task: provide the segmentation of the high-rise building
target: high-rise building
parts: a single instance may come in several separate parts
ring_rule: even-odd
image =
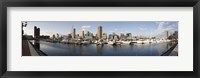
[[[108,39],[112,40],[113,39],[114,39],[112,34],[109,34]]]
[[[72,38],[76,38],[76,29],[74,28],[73,27]]]
[[[120,35],[120,39],[123,40],[127,39],[126,38],[126,37],[122,32]]]
[[[132,34],[131,33],[127,33],[126,36],[127,41],[128,40],[132,40]]]
[[[115,35],[113,36],[114,40],[119,40],[119,36],[117,35]]]
[[[102,38],[102,26],[98,26],[98,29],[97,38],[100,39]]]
[[[80,38],[84,38],[84,32],[83,29],[80,33]]]
[[[57,39],[59,39],[59,34],[57,32],[56,36],[57,34]]]
[[[76,34],[76,38],[79,39],[80,38],[79,34]]]
[[[69,34],[68,33],[67,38],[72,38],[72,36],[73,35]]]
[[[129,37],[133,35],[131,33],[127,33],[126,36]]]
[[[34,37],[37,41],[39,39],[40,35],[40,28],[37,28],[35,25],[34,27]]]
[[[103,33],[102,37],[105,41],[107,38],[107,33]]]
[[[93,39],[93,33],[92,33],[88,31],[87,31],[84,37],[87,39]]]
[[[178,31],[174,31],[173,36],[177,36],[178,38]]]
[[[54,33],[52,37],[53,39],[54,40],[55,40],[55,36]]]
[[[170,34],[171,35],[169,31],[166,31],[166,39],[169,38]]]

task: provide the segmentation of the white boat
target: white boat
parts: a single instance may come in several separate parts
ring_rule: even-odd
[[[105,44],[109,43],[105,40],[101,43]]]
[[[137,41],[136,40],[137,44],[142,44],[142,41]]]
[[[73,42],[76,44],[81,44],[81,41],[79,40],[77,40]]]
[[[80,43],[84,44],[90,44],[90,42],[85,40]]]
[[[97,40],[93,43],[97,44],[99,42]]]
[[[104,44],[104,40],[100,39],[101,40],[98,40],[96,44],[99,45],[103,45]]]
[[[124,44],[130,44],[132,42],[130,41],[120,41]]]
[[[162,41],[160,40],[156,40],[156,43],[160,43]]]
[[[150,42],[147,40],[144,41],[142,41],[142,44],[146,44]]]
[[[168,42],[172,40],[168,40],[167,38],[166,42]]]
[[[105,43],[101,42],[98,42],[97,45],[103,45]]]
[[[117,44],[116,43],[115,41],[108,41],[108,44],[113,45]]]
[[[68,39],[64,39],[60,42],[63,43],[68,43],[70,41]]]

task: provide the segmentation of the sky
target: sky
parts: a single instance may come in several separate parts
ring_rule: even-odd
[[[76,34],[79,34],[81,30],[82,31],[87,31],[91,32],[95,35],[97,32],[98,28],[101,24],[103,32],[104,33],[110,34],[113,33],[113,32],[117,34],[124,33],[124,34],[128,33],[132,33],[132,35],[137,36],[141,36],[141,35],[149,37],[154,37],[163,36],[165,31],[170,31],[172,34],[174,31],[178,31],[178,21],[21,21],[23,22],[27,22],[27,26],[23,28],[26,35],[33,35],[34,33],[34,26],[36,26],[40,28],[40,35],[48,35],[52,37],[52,35],[57,33],[60,35],[66,35],[71,33],[72,32],[72,28],[75,28],[76,30]]]

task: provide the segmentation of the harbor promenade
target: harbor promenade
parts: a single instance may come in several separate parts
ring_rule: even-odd
[[[31,55],[29,47],[27,40],[22,40],[22,56],[31,56]]]
[[[37,52],[33,46],[34,45],[30,45],[32,44],[27,40],[23,40],[22,45],[23,45],[22,48],[22,56],[39,56],[38,52]]]

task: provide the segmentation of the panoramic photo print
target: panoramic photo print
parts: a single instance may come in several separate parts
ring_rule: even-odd
[[[22,29],[22,56],[178,56],[178,21],[21,21]]]

